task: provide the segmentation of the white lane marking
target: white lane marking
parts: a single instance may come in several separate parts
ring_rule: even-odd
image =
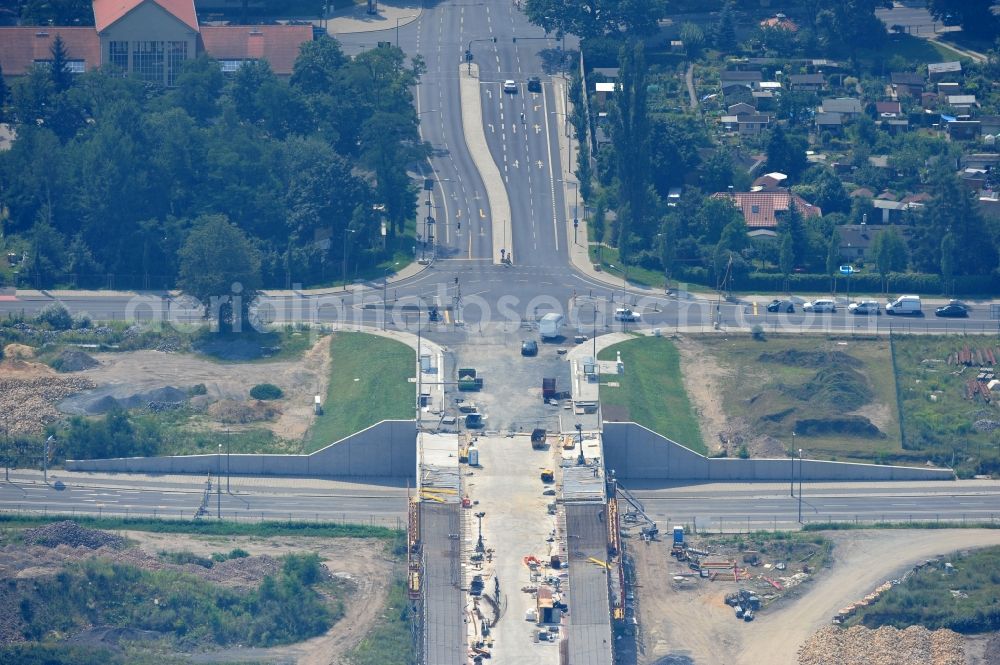
[[[549,122],[547,108],[547,96],[543,94],[543,105],[545,122],[546,146],[549,158],[549,167],[550,189],[552,200],[553,228],[557,252],[559,249],[559,228],[556,213],[555,181],[552,166],[552,161],[551,142],[549,134]]]

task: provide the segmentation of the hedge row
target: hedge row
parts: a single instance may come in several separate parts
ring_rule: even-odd
[[[927,295],[938,295],[946,293],[944,281],[940,275],[917,273],[889,273],[884,286],[879,274],[863,273],[850,277],[850,291],[860,293],[911,293]],[[826,292],[830,290],[831,277],[824,274],[791,274],[786,278],[779,274],[754,272],[733,279],[732,290],[744,292],[782,292],[786,290],[794,292]],[[978,276],[956,276],[952,293],[973,296],[1000,294],[1000,276],[993,274]],[[688,267],[677,271],[674,275],[676,280],[714,287],[716,283],[711,279],[708,269],[701,267]],[[848,285],[845,277],[837,277],[837,291],[846,291]]]

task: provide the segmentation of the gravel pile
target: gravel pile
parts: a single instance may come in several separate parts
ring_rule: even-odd
[[[12,435],[33,433],[39,431],[46,425],[57,420],[61,417],[55,406],[59,401],[75,393],[94,388],[95,384],[88,379],[80,377],[67,378],[51,376],[20,377],[9,375],[0,377],[0,413],[4,413]]]
[[[975,420],[973,427],[976,431],[983,432],[990,432],[1000,427],[1000,421],[986,419]]]
[[[68,349],[62,352],[53,363],[53,367],[60,372],[74,372],[87,370],[98,366],[99,362],[86,353],[78,350]]]
[[[103,531],[84,528],[72,521],[62,521],[48,524],[39,528],[25,530],[22,535],[23,541],[27,544],[54,547],[61,545],[67,545],[73,547],[83,547],[96,550],[102,547],[107,547],[113,549],[124,549],[127,545],[127,540],[117,535]]]
[[[914,663],[925,665],[965,665],[964,641],[960,635],[950,630],[931,631],[919,626],[912,626],[902,630],[887,626],[874,630],[861,626],[854,626],[845,630],[833,625],[822,629],[809,638],[799,651],[799,665],[827,665],[834,662],[840,665],[892,665]]]

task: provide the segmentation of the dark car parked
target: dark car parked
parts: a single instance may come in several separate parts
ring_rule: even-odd
[[[935,310],[935,315],[939,317],[946,317],[961,318],[968,317],[969,313],[968,307],[959,303],[950,303],[950,304],[940,307]]]
[[[539,77],[530,77],[527,81],[527,88],[529,92],[534,92],[538,93],[542,91],[541,81]]]
[[[536,356],[538,352],[538,343],[534,340],[526,340],[522,342],[521,349],[521,356]]]
[[[779,312],[794,313],[795,309],[793,301],[788,300],[782,300],[776,299],[767,305],[767,312]]]

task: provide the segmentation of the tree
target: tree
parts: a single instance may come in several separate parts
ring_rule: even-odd
[[[616,167],[619,195],[618,226],[618,246],[622,263],[629,262],[628,240],[632,234],[640,233],[644,224],[649,195],[648,188],[649,156],[650,152],[648,112],[646,105],[646,93],[644,47],[641,41],[623,46],[620,55],[621,66],[613,104],[610,109],[612,136],[616,155]]]
[[[956,265],[959,258],[956,256],[957,244],[954,234],[949,231],[942,238],[940,252],[940,269],[943,283],[946,294],[951,294],[954,289],[954,277],[956,273]]]
[[[767,169],[783,173],[793,180],[809,165],[805,152],[805,143],[801,138],[788,136],[782,126],[778,123],[771,132],[766,148],[767,160]]]
[[[529,20],[549,32],[563,32],[585,38],[624,33],[625,35],[642,37],[654,34],[658,28],[658,21],[665,16],[667,7],[665,0],[591,0],[585,3],[574,0],[526,0],[524,10]]]
[[[201,124],[215,117],[219,110],[219,99],[224,81],[218,62],[205,55],[201,55],[191,60],[185,60],[177,77],[177,86],[174,92],[179,106]]]
[[[993,0],[927,0],[928,7],[933,17],[937,20],[949,23],[956,22],[962,26],[963,31],[980,36],[995,36],[997,28],[997,16],[992,12]]]
[[[719,19],[714,28],[714,43],[717,49],[724,52],[732,52],[736,46],[736,37],[734,25],[735,24],[733,3],[729,1],[724,5],[719,15]]]
[[[685,116],[678,118],[658,119],[651,124],[649,134],[651,180],[660,197],[666,197],[671,187],[682,185],[689,173],[697,167],[700,160],[698,148],[708,142],[701,122]]]
[[[841,180],[829,170],[823,169],[814,182],[815,196],[813,203],[820,207],[824,214],[839,212],[847,213],[851,206],[851,200]]]
[[[21,4],[21,17],[26,25],[78,25],[89,26],[94,24],[92,4],[91,0],[29,0],[16,4]]]
[[[50,66],[50,78],[52,82],[55,93],[62,93],[69,89],[73,82],[72,78],[73,76],[69,69],[69,55],[60,34],[57,33],[50,49],[52,60]]]
[[[233,294],[240,294],[241,316],[245,316],[248,307],[260,286],[260,255],[245,233],[222,215],[210,215],[198,218],[179,253],[179,271],[178,286],[186,293],[195,297],[206,306],[206,316],[219,316],[218,322],[222,323],[226,314],[226,305]],[[213,302],[223,305],[213,307]]]
[[[836,276],[839,270],[840,254],[840,235],[838,226],[834,226],[827,242],[826,269],[827,274],[831,276],[831,292],[834,291],[836,283]]]
[[[682,24],[679,34],[685,49],[689,57],[694,58],[698,56],[705,42],[705,36],[703,31],[696,23],[686,22]]]
[[[785,280],[787,288],[787,280],[794,267],[795,260],[793,240],[789,233],[783,233],[781,237],[779,252],[779,269]]]
[[[342,50],[338,41],[333,39],[321,39],[304,43],[300,48],[300,53],[293,66],[293,73],[290,81],[291,85],[307,93],[326,93],[334,90],[337,85],[341,69],[347,64],[348,60]]]
[[[901,236],[896,229],[891,227],[875,237],[870,248],[871,253],[874,259],[876,269],[879,273],[883,284],[883,290],[886,286],[886,280],[889,273],[902,271],[906,269],[908,261],[906,245]]]
[[[9,90],[3,76],[2,66],[0,66],[0,122],[4,122],[6,119],[6,114],[5,110],[9,96]]]

